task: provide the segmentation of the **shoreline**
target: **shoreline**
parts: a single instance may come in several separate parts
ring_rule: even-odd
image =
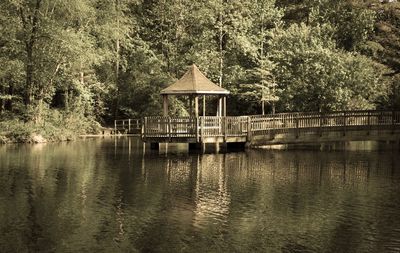
[[[140,137],[140,134],[88,134],[82,134],[84,135],[80,135],[70,138],[55,139],[51,139],[49,140],[44,138],[40,135],[33,135],[30,139],[17,141],[18,140],[11,140],[8,138],[4,136],[0,136],[0,145],[13,144],[33,144],[48,143],[52,143],[69,142],[81,139],[91,138],[118,137]]]

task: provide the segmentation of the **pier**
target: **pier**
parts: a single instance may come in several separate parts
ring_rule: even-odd
[[[400,111],[341,111],[328,113],[282,113],[271,115],[233,116],[167,117],[154,116],[141,119],[128,119],[115,122],[115,132],[138,133],[145,143],[191,143],[195,144],[218,143],[226,144],[233,143],[250,147],[279,144],[299,144],[333,142],[350,141],[367,141],[371,140],[382,141],[400,141]]]

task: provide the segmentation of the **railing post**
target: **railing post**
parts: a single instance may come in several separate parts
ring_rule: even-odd
[[[196,139],[197,144],[199,141],[199,117],[196,117],[195,120],[195,129],[196,133],[195,131]]]
[[[226,142],[227,136],[227,117],[222,117],[223,121],[222,120],[223,124],[223,134],[224,142]]]
[[[114,135],[118,134],[117,133],[117,120],[114,120]]]
[[[347,135],[346,134],[346,130],[347,120],[347,115],[346,111],[344,111],[343,116],[344,120],[343,121],[343,136]]]
[[[204,142],[204,126],[205,116],[204,116],[200,118],[201,122],[200,134],[201,136],[200,135],[201,139],[201,142]]]
[[[171,128],[171,119],[169,116],[167,119],[167,134],[169,141],[171,141],[171,137],[172,133]]]
[[[276,115],[271,115],[272,119],[272,129],[270,130],[270,134],[274,136],[275,136],[276,132],[277,134],[276,125]]]
[[[295,124],[296,122],[296,138],[300,137],[299,136],[299,113],[296,113]]]
[[[249,116],[247,116],[247,142],[250,143],[252,138],[252,134],[251,123],[251,117]]]
[[[391,115],[391,119],[392,131],[392,135],[394,133],[395,127],[395,112],[396,111],[392,110]]]
[[[128,119],[128,133],[132,132],[131,131],[131,119]]]
[[[324,113],[320,112],[319,119],[319,134],[321,138],[322,134],[322,127],[323,123],[322,125],[323,121],[323,114]]]
[[[368,130],[367,134],[369,135],[371,130],[371,113],[369,110],[367,113],[367,122]]]
[[[144,117],[144,121],[142,125],[142,140],[145,141],[146,141],[147,127],[147,117]]]

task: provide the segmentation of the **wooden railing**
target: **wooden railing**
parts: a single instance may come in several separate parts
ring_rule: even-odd
[[[196,118],[188,117],[175,118],[167,117],[145,117],[143,121],[142,134],[143,132],[144,137],[153,137],[166,138],[181,138],[196,137],[198,130],[199,130],[197,120]]]
[[[227,117],[208,116],[195,118],[196,117],[146,117],[142,120],[123,120],[115,121],[115,125],[116,129],[125,129],[129,131],[133,129],[141,129],[142,138],[145,140],[148,138],[195,138],[198,142],[205,138],[212,137],[246,137],[248,142],[252,136],[285,133],[294,133],[298,134],[308,132],[341,131],[345,132],[350,130],[365,129],[369,130],[380,129],[394,129],[400,126],[400,111],[338,111],[340,112],[322,113],[315,112],[299,113],[283,113],[271,115],[259,115],[249,116]]]
[[[360,128],[367,129],[375,129],[378,127],[385,127],[386,129],[400,124],[400,111],[341,111],[343,112],[321,113],[284,113],[267,116],[251,116],[251,131],[253,135],[263,135],[271,132],[278,133],[286,133],[295,130],[299,132],[315,131],[317,128],[321,131],[346,131],[346,129]]]
[[[206,116],[204,117],[199,117],[200,125],[200,133],[201,137],[210,136],[222,136],[223,134],[222,123],[223,125],[222,118],[223,117]]]
[[[248,132],[249,128],[249,117],[245,116],[242,116],[238,117],[225,117],[225,121],[224,119],[225,125],[224,132],[225,136],[246,136]]]
[[[114,123],[114,129],[115,133],[119,133],[118,132],[122,133],[140,132],[142,124],[140,119],[122,119],[120,120],[115,120]]]

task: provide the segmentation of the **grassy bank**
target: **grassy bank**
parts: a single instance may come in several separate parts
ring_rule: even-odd
[[[74,140],[80,135],[89,134],[95,134],[99,133],[101,127],[100,124],[93,119],[79,114],[64,114],[57,111],[53,111],[48,113],[39,119],[35,119],[25,120],[21,118],[17,118],[3,115],[0,121],[0,144],[13,143],[28,143],[51,142]]]

